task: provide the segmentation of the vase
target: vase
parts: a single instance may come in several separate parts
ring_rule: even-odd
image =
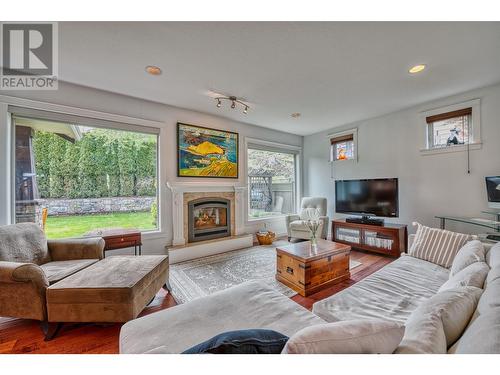
[[[313,246],[316,246],[317,244],[317,240],[316,233],[312,231],[311,230],[311,234],[310,241]]]

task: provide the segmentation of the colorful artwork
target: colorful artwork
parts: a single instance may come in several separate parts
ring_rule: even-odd
[[[238,133],[195,126],[181,123],[177,123],[178,141],[178,177],[209,177],[232,178],[238,178]]]

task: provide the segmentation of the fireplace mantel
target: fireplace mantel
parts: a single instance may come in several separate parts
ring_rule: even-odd
[[[244,218],[245,210],[244,210],[246,186],[240,186],[233,183],[215,183],[211,184],[202,182],[167,182],[167,186],[172,193],[173,244],[172,246],[185,245],[186,241],[184,223],[184,193],[212,193],[234,192],[234,204],[235,222],[234,235],[240,235],[244,233]]]

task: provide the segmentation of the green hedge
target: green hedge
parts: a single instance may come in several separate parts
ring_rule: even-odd
[[[156,138],[152,136],[121,132],[117,131],[96,129],[83,134],[82,138],[74,143],[68,141],[53,133],[35,131],[33,138],[33,144],[38,187],[41,198],[91,198],[125,196],[156,196]]]

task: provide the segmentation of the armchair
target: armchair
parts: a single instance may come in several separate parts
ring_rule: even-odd
[[[43,232],[35,223],[22,223],[0,227],[0,316],[33,319],[43,321],[47,319],[46,306],[46,289],[52,284],[94,263],[103,258],[104,240],[100,238],[90,238],[47,241]]]
[[[303,197],[301,204],[301,210],[300,214],[292,215],[288,215],[286,218],[286,224],[288,236],[288,241],[292,238],[309,239],[310,237],[310,231],[306,224],[307,220],[320,220],[320,225],[316,233],[317,237],[325,239],[327,238],[329,218],[326,216],[327,212],[327,199],[318,197]]]

